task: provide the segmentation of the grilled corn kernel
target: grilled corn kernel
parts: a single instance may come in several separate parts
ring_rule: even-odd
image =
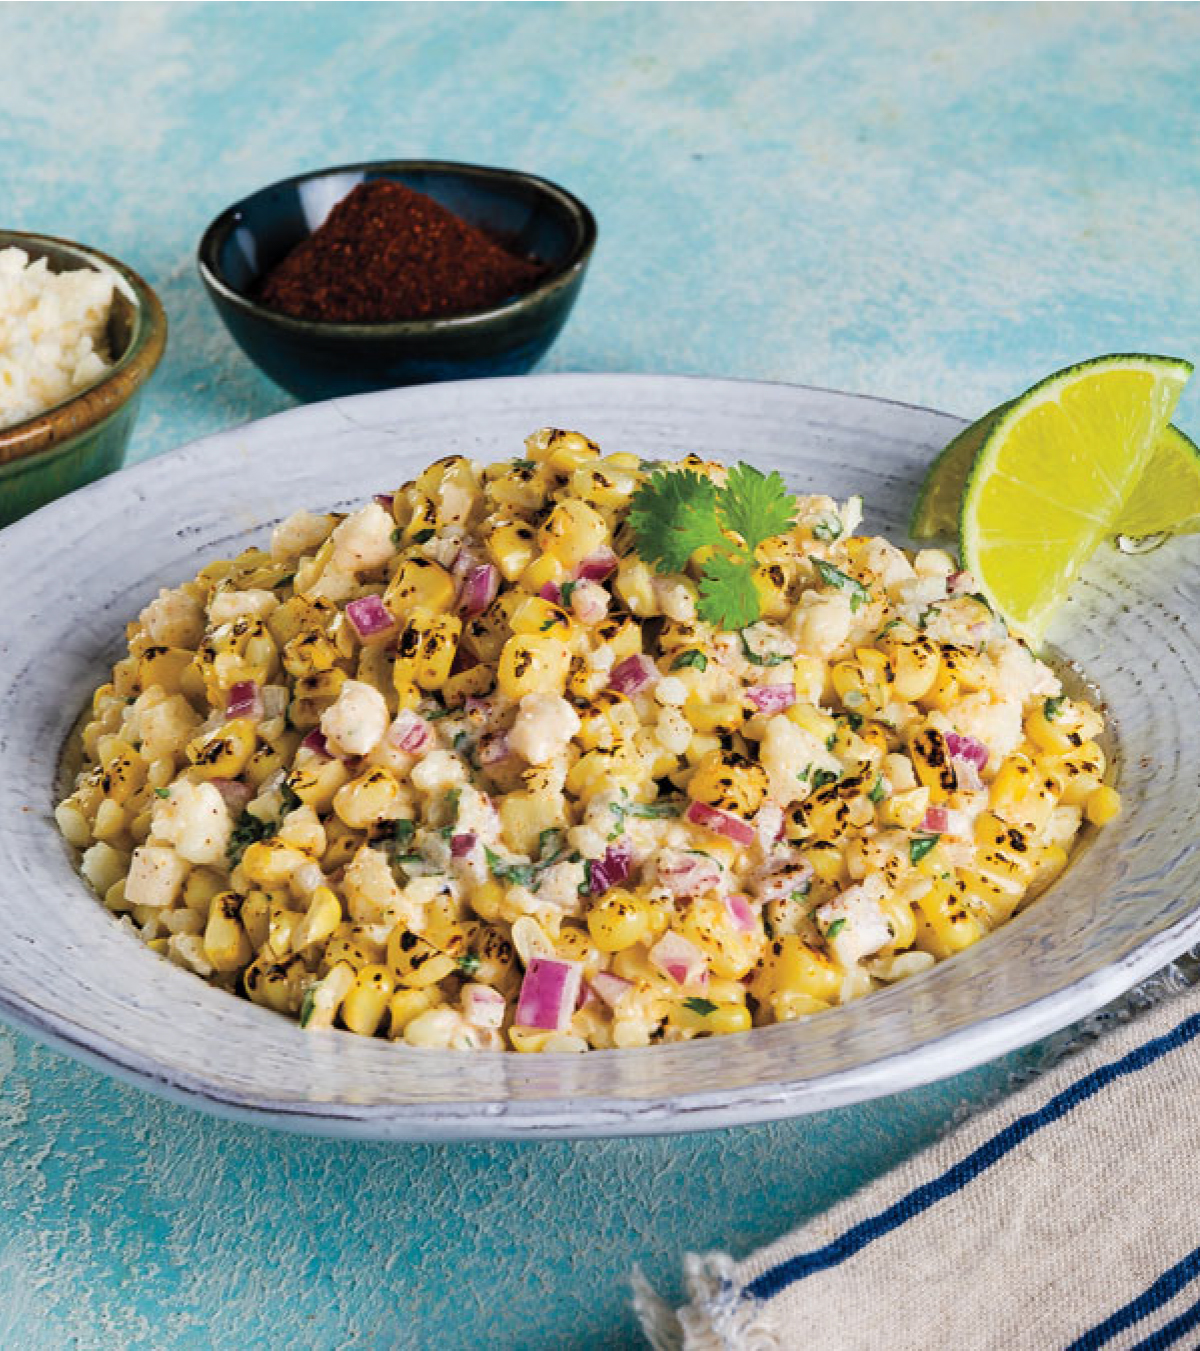
[[[836,966],[826,954],[797,935],[785,935],[771,941],[767,946],[762,966],[751,987],[756,998],[767,999],[791,995],[805,995],[827,1004],[837,1001],[842,977]]]
[[[937,728],[927,726],[912,737],[909,744],[910,756],[919,781],[929,789],[932,803],[939,804],[944,803],[948,795],[957,789],[957,781],[945,737]]]
[[[838,726],[836,719],[809,703],[799,702],[790,706],[786,711],[785,716],[799,727],[808,732],[822,745],[826,744],[836,733]]]
[[[608,541],[608,525],[599,513],[582,501],[567,499],[556,504],[549,517],[538,533],[537,541],[539,549],[556,557],[569,569],[577,567],[584,559],[598,551]]]
[[[561,640],[548,634],[528,634],[511,637],[500,654],[498,673],[498,687],[505,696],[516,701],[531,693],[563,694],[570,663],[570,651]]]
[[[734,701],[714,703],[687,702],[682,710],[684,716],[694,729],[703,733],[730,733],[741,727],[746,717],[746,711],[741,703]]]
[[[569,641],[573,627],[571,619],[563,608],[539,596],[531,595],[521,599],[512,612],[510,623],[513,634],[547,634],[564,641]]]
[[[1093,790],[1086,799],[1085,808],[1086,819],[1096,826],[1104,826],[1117,817],[1121,809],[1120,795],[1108,785],[1101,785]]]
[[[342,906],[337,896],[328,886],[319,886],[313,891],[308,910],[292,933],[292,945],[295,951],[301,952],[313,945],[325,943],[334,933],[342,921]]]
[[[611,953],[621,951],[645,940],[650,930],[649,907],[639,896],[624,890],[614,889],[606,893],[593,904],[587,916],[587,925],[593,942],[602,952]]]
[[[1084,806],[1094,791],[1101,786],[1106,766],[1106,757],[1095,741],[1086,741],[1066,754],[1048,763],[1054,773],[1061,778],[1063,785],[1061,800],[1064,805],[1075,806]]]
[[[944,959],[968,947],[978,940],[986,931],[980,920],[967,903],[966,890],[961,882],[949,882],[938,879],[916,902],[918,921],[915,946],[939,959]]]
[[[187,755],[193,766],[194,777],[201,780],[237,778],[245,768],[257,746],[254,725],[245,718],[235,718],[192,741],[187,747]]]
[[[733,751],[718,750],[708,754],[700,761],[688,782],[687,793],[690,798],[748,818],[756,813],[765,799],[769,783],[766,771],[760,765]]]
[[[914,830],[921,824],[930,803],[930,790],[924,786],[894,794],[883,801],[878,807],[879,819],[886,825],[908,830]]]
[[[282,961],[275,961],[265,956],[259,956],[246,971],[243,980],[246,992],[252,1001],[281,1013],[298,1013],[303,997],[304,984],[309,974],[299,956],[293,956]]]
[[[234,892],[224,890],[212,898],[203,940],[206,958],[217,971],[226,972],[239,970],[251,961],[253,954],[249,939],[240,921],[242,898]]]
[[[432,560],[421,556],[407,558],[389,584],[382,599],[393,615],[404,616],[419,608],[433,615],[445,613],[453,608],[456,592],[454,579],[448,571]]]
[[[704,896],[695,899],[687,909],[679,924],[681,932],[707,955],[710,970],[716,976],[739,981],[752,970],[762,953],[765,935],[757,915],[747,916],[742,912],[736,912],[725,897]]]
[[[441,952],[425,939],[398,925],[387,942],[387,965],[398,984],[408,987],[422,988],[435,984],[458,969],[456,959],[451,955]]]
[[[909,642],[886,636],[880,642],[880,648],[890,663],[892,670],[892,688],[895,699],[905,702],[916,702],[928,694],[938,675],[940,660],[937,648],[930,639],[921,636]]]
[[[349,771],[344,761],[340,759],[319,760],[314,758],[294,768],[286,779],[286,787],[304,803],[320,813],[330,810],[335,794],[349,778]]]
[[[243,853],[240,866],[242,871],[251,882],[267,887],[285,885],[296,869],[308,862],[307,855],[274,839],[251,843]]]
[[[1036,833],[1045,828],[1063,790],[1062,782],[1054,775],[1043,772],[1027,757],[1018,754],[1011,757],[1002,764],[989,788],[989,804],[992,811],[1006,821]]]
[[[342,1002],[341,1015],[344,1023],[349,1030],[364,1036],[374,1036],[388,1008],[394,986],[393,975],[387,967],[374,963],[359,970],[353,984]]]
[[[620,561],[616,577],[615,591],[634,616],[647,617],[655,615],[660,611],[653,584],[653,573],[647,564],[631,554]]]
[[[392,995],[387,1004],[387,1035],[393,1039],[401,1036],[407,1026],[420,1014],[435,1006],[441,1000],[436,987],[428,987],[421,989],[399,989]]]
[[[396,689],[412,682],[426,691],[438,690],[449,678],[462,628],[462,621],[456,615],[435,615],[425,611],[413,611],[399,636],[393,673]]]
[[[338,817],[351,828],[362,829],[389,817],[401,798],[400,783],[385,769],[377,766],[369,769],[363,774],[343,785],[333,797],[333,808]]]
[[[487,546],[489,554],[505,581],[515,582],[536,558],[538,550],[537,537],[533,527],[523,522],[513,522],[498,526],[488,537]]]

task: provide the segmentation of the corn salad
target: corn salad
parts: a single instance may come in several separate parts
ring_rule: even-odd
[[[103,903],[156,951],[215,985],[319,1029],[333,1026],[425,1047],[548,1052],[647,1046],[806,1017],[933,966],[1003,923],[1061,874],[1084,819],[1101,827],[1120,810],[1098,742],[1104,722],[1001,624],[948,554],[928,548],[911,557],[882,539],[857,536],[861,504],[799,497],[793,526],[752,552],[760,619],[732,632],[698,618],[699,550],[683,573],[662,576],[637,555],[627,517],[632,497],[657,465],[601,450],[580,433],[545,429],[528,438],[523,458],[483,466],[454,456],[349,515],[297,513],[276,527],[269,546],[208,564],[194,580],[160,593],[128,628],[128,651],[96,694],[81,738],[85,764],[56,818]],[[726,468],[688,456],[680,465],[721,485]]]

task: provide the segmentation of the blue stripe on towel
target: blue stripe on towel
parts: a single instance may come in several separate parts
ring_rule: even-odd
[[[793,1283],[812,1274],[839,1265],[877,1239],[889,1233],[962,1188],[1046,1125],[1052,1124],[1111,1083],[1147,1067],[1200,1035],[1200,1013],[1182,1022],[1173,1031],[1140,1046],[1121,1059],[1093,1071],[1051,1099],[1040,1109],[1017,1119],[939,1177],[919,1187],[881,1213],[852,1227],[831,1243],[812,1252],[798,1254],[763,1273],[745,1287],[747,1297],[762,1300],[771,1299]]]
[[[1133,1326],[1164,1305],[1200,1274],[1200,1249],[1197,1249],[1155,1280],[1145,1291],[1070,1345],[1066,1351],[1095,1351],[1121,1332]],[[1200,1321],[1200,1305],[1194,1305],[1141,1343],[1134,1351],[1154,1351],[1171,1346],[1181,1334]]]

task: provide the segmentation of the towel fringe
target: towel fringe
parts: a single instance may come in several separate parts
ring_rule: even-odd
[[[766,1307],[745,1297],[736,1278],[736,1265],[728,1253],[712,1252],[705,1254],[684,1254],[684,1276],[689,1302],[675,1311],[654,1291],[639,1268],[634,1273],[634,1307],[642,1327],[654,1351],[783,1351],[777,1331],[771,1327]]]

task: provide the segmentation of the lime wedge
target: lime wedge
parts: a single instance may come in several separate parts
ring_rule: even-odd
[[[1149,462],[1115,526],[1114,534],[1138,538],[1161,534],[1186,534],[1200,532],[1200,448],[1174,424],[1168,425],[1156,442]],[[964,487],[976,455],[999,417],[1011,404],[1002,405],[960,432],[934,460],[922,484],[910,523],[910,534],[914,540],[950,539],[957,535]]]
[[[960,528],[963,562],[1010,625],[1033,639],[1039,638],[1073,580],[1102,539],[1113,533],[1171,416],[1193,367],[1188,362],[1167,357],[1132,354],[1101,357],[1052,374],[1000,411],[982,441],[969,472],[963,496]]]

